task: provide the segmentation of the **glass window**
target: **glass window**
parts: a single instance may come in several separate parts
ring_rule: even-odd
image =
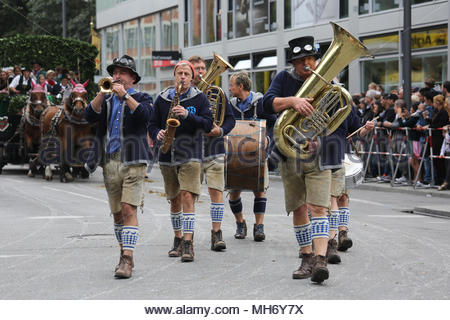
[[[359,14],[361,15],[370,13],[369,12],[369,0],[359,0]]]
[[[253,54],[253,67],[256,68],[261,68],[276,67],[277,65],[277,60],[276,51],[269,51],[265,52],[260,52]]]
[[[152,53],[156,48],[156,13],[145,17],[141,19],[142,48],[141,51],[141,68],[142,76],[148,76],[155,77],[155,70],[152,66]]]
[[[398,8],[400,3],[400,0],[373,0],[373,12],[377,12],[391,9]]]
[[[269,23],[270,31],[276,31],[278,27],[276,15],[276,1],[274,0],[270,0],[269,7]]]
[[[162,11],[161,16],[162,40],[162,50],[178,50],[178,8]]]
[[[114,26],[106,28],[106,64],[110,64],[114,58],[118,57],[119,53],[119,26]]]
[[[216,41],[215,34],[216,36],[215,27],[215,22],[216,18],[215,13],[215,0],[205,0],[205,15],[206,21],[205,26],[206,30],[206,43],[214,42]]]
[[[249,0],[242,0],[238,1],[235,1],[235,8],[234,12],[235,16],[235,21],[236,27],[235,34],[236,38],[250,35],[250,24],[249,20],[250,12],[250,7],[251,1]]]
[[[415,4],[419,4],[434,1],[432,0],[412,0],[411,3],[413,5]]]
[[[233,9],[234,5],[233,4],[233,0],[229,0],[228,3],[227,22],[228,26],[227,27],[227,31],[228,39],[230,39],[234,38],[233,18]]]
[[[339,18],[339,1],[333,0],[292,0],[292,27],[299,27],[311,25],[316,24],[314,23],[328,22],[331,20],[335,20]]]
[[[222,19],[221,0],[216,0],[216,41],[220,41],[222,38]]]
[[[285,0],[284,5],[284,28],[287,29],[291,28],[292,25],[291,20],[291,0]]]
[[[123,27],[124,43],[124,52],[128,55],[136,58],[138,55],[138,20],[136,19],[131,21],[124,23]]]
[[[411,77],[412,87],[423,87],[425,78],[429,77],[434,78],[436,82],[441,83],[447,80],[447,53],[434,53],[432,54],[423,55],[417,56],[413,56],[411,63]]]
[[[425,30],[414,30],[411,35],[411,48],[416,49],[429,48],[443,46],[447,46],[448,42],[448,27],[442,27],[440,28],[436,28]]]
[[[244,55],[241,55],[237,56],[229,57],[229,62],[234,68],[236,70],[251,69],[251,62],[249,53]]]
[[[269,71],[264,71],[254,72],[253,75],[253,86],[252,90],[256,92],[260,92],[264,94],[268,89],[273,79],[276,74],[276,70],[267,70]]]
[[[201,31],[202,33],[201,26],[201,0],[192,0],[192,45],[197,45],[201,44]]]
[[[348,10],[348,0],[340,0],[339,9],[339,18],[347,18],[349,13]]]
[[[371,53],[375,55],[380,54],[399,52],[399,37],[398,33],[393,34],[369,37],[362,39],[362,43],[371,51]]]
[[[184,7],[184,47],[188,47],[189,45],[189,4],[189,0],[185,0]]]
[[[253,34],[255,34],[264,33],[269,31],[269,16],[268,18],[269,13],[268,9],[269,9],[268,5],[269,1],[267,0],[254,0],[253,3]]]
[[[399,84],[399,63],[398,58],[394,57],[395,58],[378,59],[374,60],[364,61],[361,63],[362,67],[362,88],[366,88],[370,82],[374,82],[380,84],[384,87],[386,92],[389,92],[391,89],[398,88]]]

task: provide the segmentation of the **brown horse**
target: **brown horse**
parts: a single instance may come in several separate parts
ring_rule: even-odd
[[[90,148],[90,142],[89,138],[93,127],[84,119],[84,112],[87,105],[86,96],[87,92],[85,89],[87,82],[83,84],[75,84],[70,96],[65,99],[63,106],[57,106],[48,108],[43,114],[41,130],[41,135],[45,144],[44,148],[48,149],[51,143],[49,138],[53,138],[53,143],[58,144],[55,149],[57,158],[56,161],[60,166],[60,182],[66,182],[73,181],[73,176],[70,172],[80,174],[82,178],[86,178],[90,175],[82,166],[82,162],[78,156],[80,150]],[[52,173],[49,165],[47,165],[45,171],[45,179],[52,180]],[[45,151],[41,150],[41,157]]]
[[[40,118],[44,111],[49,105],[45,91],[41,85],[35,85],[32,90],[26,106],[23,112],[23,128],[26,152],[29,159],[29,166],[28,177],[34,177],[37,171],[37,159],[38,161],[37,152],[38,152],[41,139],[40,132]]]

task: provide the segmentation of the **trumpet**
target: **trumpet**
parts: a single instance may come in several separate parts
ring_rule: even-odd
[[[113,80],[113,79],[109,77],[105,77],[99,80],[98,85],[99,86],[100,92],[112,94],[113,92],[112,86],[113,88],[113,83],[120,83],[120,80]]]

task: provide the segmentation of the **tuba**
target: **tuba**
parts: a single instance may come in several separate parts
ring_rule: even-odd
[[[226,109],[226,100],[224,92],[220,87],[211,84],[219,75],[228,69],[234,70],[232,66],[220,56],[216,53],[214,53],[213,61],[205,76],[201,78],[200,82],[197,87],[205,94],[210,102],[210,109],[213,115],[214,123],[220,127],[224,120]]]
[[[176,129],[180,125],[180,121],[176,118],[178,117],[173,113],[173,108],[179,104],[179,99],[181,92],[182,87],[184,82],[180,82],[176,87],[175,94],[170,106],[168,116],[166,122],[166,126],[164,138],[161,148],[161,150],[164,154],[168,152],[172,144],[175,135]]]
[[[352,106],[352,98],[348,91],[340,86],[330,82],[342,69],[355,59],[362,56],[370,56],[368,49],[356,38],[337,24],[330,22],[334,32],[334,39],[315,71],[311,70],[313,74],[309,76],[294,97],[313,98],[311,104],[314,108],[313,114],[303,117],[293,109],[286,109],[277,120],[274,127],[274,136],[278,148],[285,156],[293,158],[299,153],[301,159],[308,157],[308,142],[319,136],[328,135],[335,131],[350,113]]]

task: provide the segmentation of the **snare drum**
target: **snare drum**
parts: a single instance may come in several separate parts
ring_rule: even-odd
[[[226,159],[225,160],[225,189],[230,190],[243,190],[260,192],[265,191],[265,179],[267,179],[265,172],[266,127],[266,120],[236,120],[236,124],[234,128],[225,138]]]
[[[358,185],[362,183],[363,179],[363,161],[359,157],[354,154],[350,154],[346,153],[343,163],[345,170],[345,188],[354,188]]]

